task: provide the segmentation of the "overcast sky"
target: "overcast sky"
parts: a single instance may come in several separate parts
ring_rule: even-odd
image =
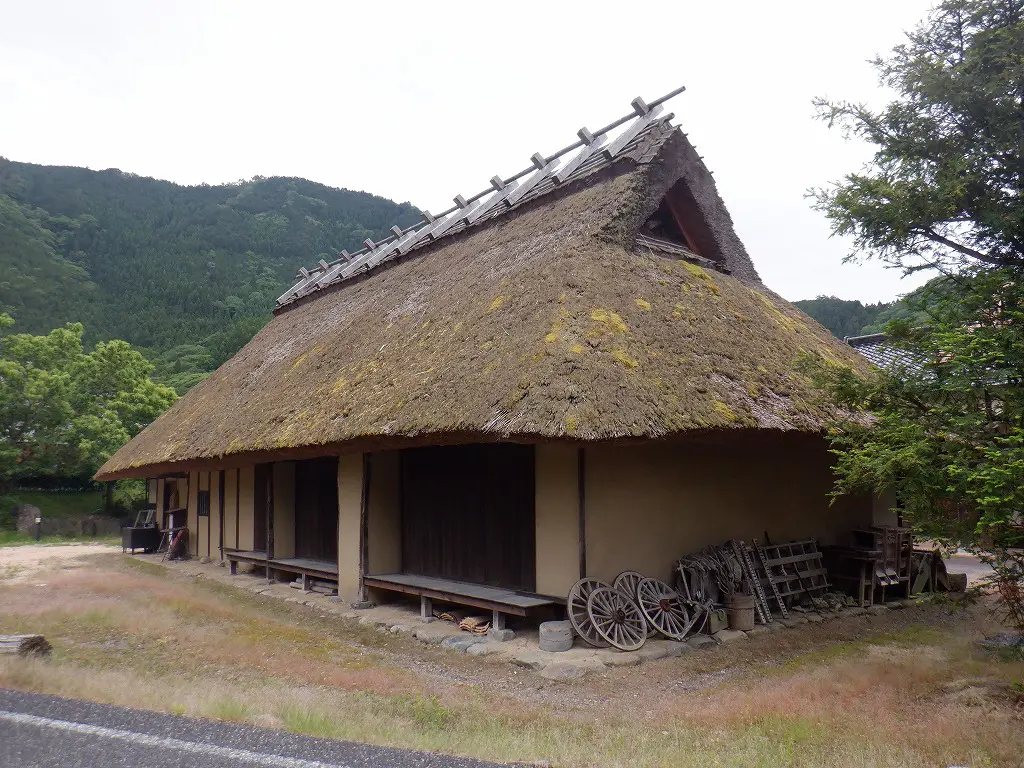
[[[634,95],[650,101],[682,84],[688,89],[668,105],[711,169],[748,250],[766,283],[791,300],[826,294],[869,301],[888,300],[917,286],[878,265],[842,265],[849,244],[830,238],[827,222],[809,207],[804,191],[853,171],[869,156],[864,146],[849,143],[813,119],[813,96],[885,102],[867,59],[892,47],[928,11],[929,0],[808,1],[652,2],[530,3],[253,2],[81,2],[0,0],[0,154],[13,160],[122,170],[188,184],[234,181],[256,175],[302,176],[325,184],[367,191],[435,211],[447,208],[456,192],[468,196],[486,187],[492,174],[509,175],[525,167],[532,152],[550,153],[574,140],[579,126],[599,127],[627,113]]]

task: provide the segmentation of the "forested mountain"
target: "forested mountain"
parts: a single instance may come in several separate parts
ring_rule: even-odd
[[[936,307],[955,287],[948,277],[939,276],[901,298],[889,303],[863,304],[859,301],[844,300],[833,296],[819,296],[814,299],[792,302],[799,308],[840,338],[884,332],[889,323],[896,320],[908,322],[916,327],[930,325]]]
[[[408,203],[399,204],[370,194],[333,188],[296,178],[259,178],[228,185],[188,187],[110,169],[102,171],[17,163],[0,158],[0,310],[13,315],[21,332],[43,333],[66,322],[84,322],[88,343],[118,337],[142,349],[157,366],[157,377],[182,392],[225,360],[268,321],[274,301],[293,280],[298,265],[314,265],[319,258],[333,259],[342,248],[356,251],[364,237],[382,238],[392,224],[407,226],[416,220],[419,212]]]
[[[863,330],[873,325],[881,312],[889,308],[891,304],[882,303],[866,305],[856,300],[845,300],[832,296],[819,296],[814,299],[795,301],[794,305],[816,320],[840,339],[850,336],[855,336],[871,332]]]

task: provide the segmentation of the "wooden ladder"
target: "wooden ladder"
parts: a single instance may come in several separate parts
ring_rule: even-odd
[[[733,540],[733,550],[746,572],[747,577],[752,586],[755,599],[755,607],[763,624],[771,623],[771,613],[759,578],[753,567],[748,550],[742,541]]]
[[[757,554],[764,569],[766,579],[780,610],[781,614],[783,618],[788,618],[788,611],[778,589],[766,555],[764,551],[760,546],[756,538],[752,540],[754,550]]]

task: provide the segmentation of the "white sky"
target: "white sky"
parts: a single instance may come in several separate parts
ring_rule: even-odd
[[[519,172],[533,152],[549,153],[573,141],[580,125],[597,128],[629,112],[631,97],[656,98],[682,84],[688,89],[668,105],[711,169],[748,250],[767,285],[793,300],[827,294],[867,301],[888,300],[917,286],[876,264],[842,265],[849,244],[830,238],[828,225],[804,197],[805,190],[856,169],[869,153],[813,119],[813,96],[885,102],[866,59],[890,49],[927,12],[929,0],[776,0],[558,3],[315,2],[253,1],[104,2],[0,0],[0,155],[19,161],[123,170],[187,184],[227,182],[259,175],[300,176],[334,186],[363,190],[437,211],[448,207],[456,192],[468,196],[487,187],[487,178]]]

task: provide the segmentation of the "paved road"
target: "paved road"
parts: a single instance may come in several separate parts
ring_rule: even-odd
[[[194,768],[214,766],[246,768],[496,768],[493,763],[294,735],[279,731],[216,722],[0,689],[0,767],[30,768],[116,768],[142,766],[149,768]]]

